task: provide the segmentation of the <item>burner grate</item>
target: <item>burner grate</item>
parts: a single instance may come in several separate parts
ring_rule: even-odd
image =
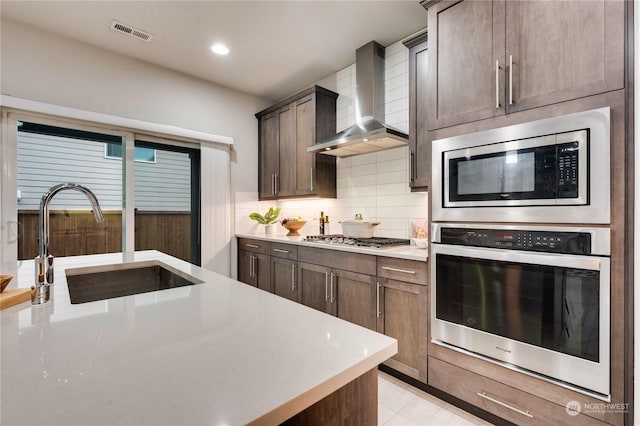
[[[304,238],[303,241],[315,242],[340,245],[348,245],[365,247],[376,248],[388,247],[411,244],[409,239],[391,238],[384,237],[362,238],[351,238],[338,234],[331,234],[329,235],[311,235]]]

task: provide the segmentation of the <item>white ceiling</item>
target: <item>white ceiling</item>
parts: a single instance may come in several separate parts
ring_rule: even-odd
[[[387,46],[426,27],[426,12],[417,1],[178,1],[5,1],[0,1],[0,12],[3,17],[26,23],[55,33],[239,90],[273,100],[279,99],[314,83],[355,62],[355,49],[373,40]],[[111,30],[110,25],[113,19],[153,34],[153,41],[147,43]],[[210,46],[217,41],[225,42],[232,51],[227,57],[211,54]]]

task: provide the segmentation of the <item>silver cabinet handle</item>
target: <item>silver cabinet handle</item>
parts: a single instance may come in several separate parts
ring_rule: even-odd
[[[295,269],[296,265],[294,264],[292,264],[291,267],[291,273],[292,287],[292,291],[295,291],[296,286],[295,285]]]
[[[312,166],[310,169],[310,190],[313,191],[314,189],[313,169],[313,167]]]
[[[415,156],[414,152],[410,152],[410,158],[409,162],[410,170],[410,181],[414,181],[415,179],[415,175],[414,168],[415,168],[414,164],[415,160]]]
[[[258,269],[258,265],[257,258],[255,255],[253,258],[254,265],[253,272],[254,274],[254,278],[257,278]]]
[[[249,264],[250,272],[249,277],[252,278],[254,277],[254,256],[252,255],[250,255],[250,266]]]
[[[285,253],[287,254],[291,252],[289,250],[277,249],[279,248],[276,248],[272,249],[272,250],[279,253]]]
[[[415,275],[416,273],[416,271],[412,270],[408,270],[390,267],[383,266],[381,269],[389,271],[402,273]]]
[[[380,313],[381,315],[380,308],[380,290],[381,286],[379,282],[377,282],[376,285],[376,318],[380,318]]]
[[[509,105],[513,105],[513,71],[512,73],[513,67],[513,58],[511,54],[509,57]]]
[[[328,291],[329,271],[326,271],[325,274],[325,302],[328,302],[329,298]]]
[[[335,299],[334,298],[334,278],[335,276],[333,272],[330,273],[331,279],[330,288],[331,286],[330,293],[330,303],[334,303]]]
[[[496,101],[496,109],[500,109],[499,98],[499,60],[496,60],[495,67],[495,81]]]
[[[275,180],[274,178],[275,184],[275,193],[277,194],[279,191],[279,177],[277,173],[275,175]]]
[[[260,247],[260,246],[254,244],[250,244],[248,243],[244,245],[247,247],[252,248],[256,248],[256,249]]]
[[[483,398],[499,405],[506,408],[516,412],[530,418],[534,418],[534,417],[529,411],[525,411],[503,402],[493,398],[489,396],[484,392],[479,392],[476,394],[482,398]]]

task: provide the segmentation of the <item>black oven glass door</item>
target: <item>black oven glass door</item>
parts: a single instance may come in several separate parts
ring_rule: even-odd
[[[436,276],[436,318],[543,348],[582,358],[591,361],[598,362],[600,357],[600,291],[601,279],[599,271],[575,268],[567,266],[554,266],[444,254],[438,254],[435,258]]]

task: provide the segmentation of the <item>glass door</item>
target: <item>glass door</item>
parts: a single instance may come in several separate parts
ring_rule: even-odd
[[[136,140],[134,151],[135,213],[135,250],[157,250],[197,265],[201,265],[200,239],[200,149],[141,140]]]
[[[600,335],[600,271],[560,266],[441,254],[437,254],[435,263],[437,280],[436,287],[436,318],[485,332],[596,362],[599,361]]]
[[[123,252],[122,235],[122,171],[123,161],[115,161],[107,156],[106,146],[111,146],[121,149],[124,137],[30,122],[17,121],[17,174],[18,260],[32,259],[38,254],[39,208],[41,196],[54,185],[67,182],[80,184],[90,189],[96,196],[104,214],[105,222],[97,223],[92,215],[90,204],[83,195],[75,191],[62,191],[53,198],[50,205],[49,252],[56,257]]]

